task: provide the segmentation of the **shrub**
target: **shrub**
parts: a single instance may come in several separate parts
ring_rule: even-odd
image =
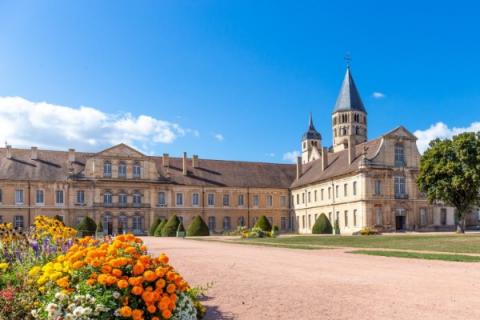
[[[161,237],[162,235],[162,230],[165,225],[167,221],[166,219],[161,219],[160,222],[156,228],[154,232],[154,236],[157,237]]]
[[[336,235],[340,235],[340,230],[339,223],[338,219],[336,219],[334,224],[335,232]]]
[[[76,228],[81,235],[84,236],[94,236],[97,228],[97,226],[94,220],[87,216],[88,217],[83,218],[77,226]]]
[[[380,234],[378,230],[377,230],[373,228],[365,227],[360,230],[360,235],[376,235]]]
[[[149,230],[149,234],[150,236],[154,236],[156,229],[158,226],[162,221],[162,219],[158,218],[153,222],[153,223],[150,228]]]
[[[254,227],[249,231],[242,233],[242,238],[260,238],[271,237],[271,232],[269,232],[265,231],[258,227]]]
[[[277,237],[279,234],[279,230],[278,226],[274,225],[272,228],[272,232],[271,230],[270,235],[272,237]]]
[[[269,221],[266,216],[262,215],[257,221],[254,227],[255,228],[259,228],[264,231],[269,232],[272,230],[272,227]]]
[[[191,237],[192,236],[208,236],[211,234],[207,225],[201,217],[202,216],[195,216],[194,218],[188,227],[187,232],[187,236]]]
[[[312,233],[315,234],[332,234],[332,226],[326,215],[322,213],[316,220],[312,229]]]
[[[178,226],[180,224],[180,220],[176,215],[172,215],[162,229],[162,233],[161,233],[163,237],[175,237]]]
[[[180,222],[179,226],[178,224],[177,232],[185,232],[185,230],[184,226],[182,222]]]

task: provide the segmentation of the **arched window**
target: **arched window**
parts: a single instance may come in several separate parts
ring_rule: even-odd
[[[119,217],[118,215],[118,233],[120,234],[124,234],[128,232],[128,217],[123,213],[121,213]]]
[[[119,164],[118,171],[118,176],[122,178],[125,178],[127,173],[127,167],[125,162],[121,161]]]
[[[105,161],[103,167],[103,176],[106,177],[111,177],[112,175],[112,165],[110,161]]]
[[[105,234],[109,234],[109,235],[113,233],[113,228],[112,217],[110,213],[105,213],[103,217],[103,231]]]
[[[112,204],[112,193],[108,191],[104,193],[103,198],[104,206],[111,206]]]
[[[133,195],[133,206],[136,207],[140,207],[141,205],[141,200],[142,202],[141,197],[142,197],[139,191],[135,191]]]
[[[127,194],[124,192],[120,192],[118,195],[118,203],[120,207],[126,207],[127,203]]]
[[[138,178],[142,177],[141,176],[141,167],[139,162],[135,162],[133,166],[133,177]]]
[[[405,164],[404,148],[403,144],[399,143],[396,143],[395,146],[395,153],[394,151],[395,159],[395,166],[404,166]]]

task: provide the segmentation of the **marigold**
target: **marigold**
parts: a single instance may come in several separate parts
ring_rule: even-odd
[[[132,311],[130,307],[129,306],[125,306],[119,309],[121,310],[119,312],[121,316],[126,317],[131,317],[132,313]]]
[[[136,263],[133,268],[133,274],[135,275],[139,275],[143,274],[144,270],[145,269],[143,264],[139,263]]]
[[[113,269],[111,272],[113,276],[117,277],[121,277],[122,275],[122,271],[119,269]]]
[[[167,309],[165,310],[163,310],[162,313],[162,317],[166,319],[170,319],[172,315],[171,311]]]
[[[157,279],[157,275],[152,271],[148,270],[146,271],[145,271],[143,275],[145,280],[151,282],[155,281]]]
[[[170,294],[175,292],[176,288],[177,287],[173,284],[169,284],[167,287],[167,292],[170,293]]]
[[[132,318],[134,319],[138,319],[142,317],[143,313],[143,311],[139,309],[136,309],[132,311]]]
[[[127,288],[128,286],[128,282],[125,280],[120,280],[117,282],[117,286],[121,289]]]
[[[138,296],[142,294],[143,292],[143,288],[139,286],[134,286],[131,291],[131,293]]]
[[[147,307],[147,311],[150,313],[155,313],[157,309],[155,306],[156,305],[150,305]]]

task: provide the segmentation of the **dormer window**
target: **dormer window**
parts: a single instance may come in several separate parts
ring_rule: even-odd
[[[112,165],[110,161],[106,161],[104,162],[103,171],[103,176],[106,177],[111,177],[112,175]]]
[[[126,163],[122,161],[122,162],[119,163],[118,172],[118,176],[122,178],[125,178],[127,173],[127,168]]]
[[[141,167],[139,162],[135,162],[133,166],[133,176],[136,178],[140,178],[141,176]]]
[[[405,165],[404,147],[403,144],[399,143],[396,143],[395,146],[394,154],[395,156],[394,162],[396,167],[400,167]]]

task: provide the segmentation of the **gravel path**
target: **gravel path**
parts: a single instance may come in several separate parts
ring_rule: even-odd
[[[343,249],[313,250],[302,250],[275,248],[171,238],[143,238],[153,253],[166,252],[173,266],[193,285],[204,285],[209,282],[215,282],[204,303],[208,308],[207,319],[396,319],[480,319],[480,264],[447,262],[369,256],[344,253]]]

